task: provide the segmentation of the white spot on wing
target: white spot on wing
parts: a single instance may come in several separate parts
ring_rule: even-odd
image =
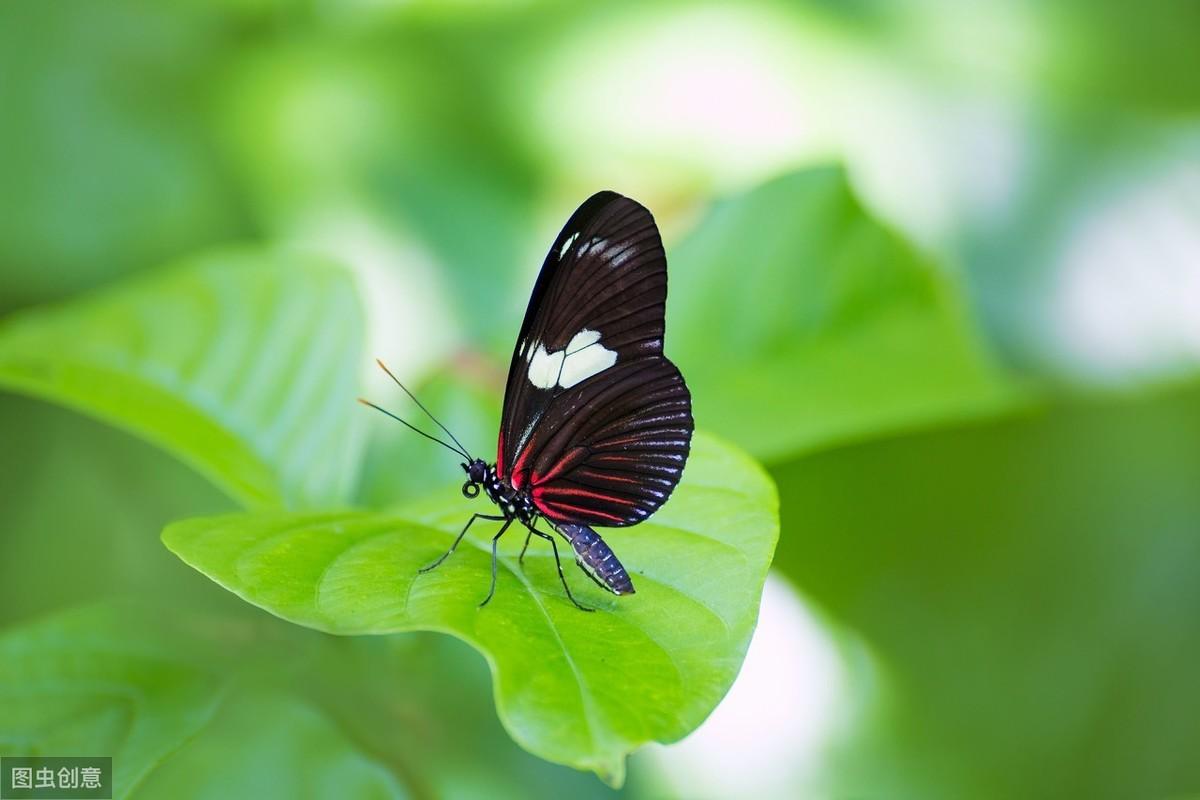
[[[612,268],[617,268],[624,264],[636,251],[636,247],[626,247],[625,249],[610,257],[609,261]]]
[[[551,389],[557,384],[566,353],[562,351],[548,354],[543,345],[539,344],[530,361],[528,371],[529,380],[535,386],[542,389]]]
[[[599,342],[585,347],[566,356],[558,382],[564,388],[569,388],[590,377],[614,365],[617,359],[616,351],[606,349]]]
[[[559,256],[560,261],[564,258],[567,252],[578,238],[580,232],[576,231],[565,241],[560,249]]]
[[[616,351],[605,348],[600,342],[601,334],[597,331],[584,329],[573,336],[564,351],[547,352],[543,345],[539,345],[531,357],[527,374],[531,384],[542,389],[551,389],[557,386],[569,388],[614,365],[617,359]]]
[[[573,336],[566,348],[566,353],[570,355],[600,341],[600,332],[584,329]]]

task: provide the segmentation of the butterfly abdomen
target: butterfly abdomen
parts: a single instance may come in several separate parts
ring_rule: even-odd
[[[573,545],[579,564],[590,576],[605,588],[617,595],[630,594],[635,592],[632,582],[626,570],[611,549],[595,531],[586,525],[574,523],[555,523],[555,529]]]

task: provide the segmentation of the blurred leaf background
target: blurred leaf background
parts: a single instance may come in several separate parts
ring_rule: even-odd
[[[250,458],[239,486],[210,484],[211,464],[180,462],[137,438],[139,420],[104,414],[117,428],[19,394],[35,390],[73,406],[126,328],[110,294],[165,286],[196,300],[196,316],[151,320],[144,359],[121,374],[161,380],[188,342],[221,340],[267,388],[296,343],[327,345],[321,373],[391,398],[369,361],[376,355],[417,384],[465,442],[490,446],[512,338],[546,246],[576,203],[602,187],[632,195],[656,212],[672,263],[667,347],[693,385],[698,421],[761,457],[779,482],[783,529],[756,636],[739,682],[705,725],[682,744],[651,748],[632,762],[628,796],[1155,797],[1200,791],[1200,692],[1193,669],[1200,652],[1200,60],[1195,3],[874,2],[601,4],[246,0],[172,4],[9,0],[0,18],[0,381],[15,393],[1,395],[0,751],[124,741],[121,757],[144,767],[126,791],[145,796],[609,796],[599,780],[525,755],[499,727],[483,662],[463,645],[432,634],[340,639],[294,628],[237,602],[171,557],[157,539],[164,524],[276,495],[299,507],[321,502],[397,505],[454,477],[431,447],[379,421],[358,417],[336,442],[277,438],[252,404],[237,408],[228,424],[262,436],[262,461],[334,450],[346,470],[310,485],[303,471],[267,486]],[[275,253],[277,273],[230,318],[218,285],[243,252]],[[324,263],[350,269],[358,297],[332,318],[304,311],[344,290],[321,284]],[[93,315],[70,337],[41,326],[42,306],[82,301]],[[220,403],[232,374],[213,369],[187,390],[197,407]],[[212,263],[217,287],[177,280],[183,263]]]

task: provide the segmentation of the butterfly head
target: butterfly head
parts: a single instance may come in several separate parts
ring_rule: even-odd
[[[468,480],[463,484],[462,491],[463,495],[468,498],[475,498],[480,492],[480,486],[486,481],[488,470],[486,463],[481,459],[476,458],[469,463],[464,462],[461,465],[467,475]]]

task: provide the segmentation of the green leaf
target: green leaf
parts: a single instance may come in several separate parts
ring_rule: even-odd
[[[195,258],[182,265],[83,300],[20,314],[0,325],[0,386],[60,402],[137,434],[165,448],[248,506],[307,506],[332,503],[346,497],[354,483],[361,448],[360,417],[356,404],[363,322],[351,276],[339,268],[300,256],[248,251],[227,251]]]
[[[206,727],[181,750],[160,765],[138,789],[137,797],[168,798],[195,796],[201,787],[205,797],[297,798],[307,797],[396,798],[410,796],[394,775],[355,744],[338,725],[310,704],[274,689],[258,687],[232,695]]]
[[[120,615],[108,609],[86,609],[4,632],[0,644],[0,750],[13,755],[113,755],[115,797],[123,797],[152,768],[208,722],[220,700],[220,683],[216,677],[162,648],[154,648],[133,634]]]
[[[171,627],[125,603],[77,610],[4,632],[0,643],[0,752],[34,755],[112,755],[114,798],[170,798],[186,796],[290,798],[306,794],[333,795],[340,789],[353,797],[397,797],[406,795],[394,774],[350,739],[332,719],[298,696],[241,683],[225,663],[224,654],[240,654],[252,635],[248,628],[213,619],[199,624],[195,617],[173,617]]]
[[[777,536],[777,505],[773,484],[749,458],[707,436],[698,435],[683,480],[669,503],[644,525],[604,533],[632,574],[638,594],[621,599],[604,593],[572,568],[567,575],[575,592],[598,611],[584,614],[567,602],[545,543],[532,546],[523,569],[516,562],[522,536],[514,533],[503,543],[496,596],[487,607],[479,608],[490,581],[489,540],[496,526],[478,523],[458,551],[436,571],[421,575],[417,570],[444,552],[475,506],[453,491],[432,499],[403,518],[361,513],[235,515],[186,521],[167,527],[163,542],[183,560],[248,601],[295,623],[338,634],[379,634],[420,629],[442,631],[463,639],[485,655],[494,674],[496,703],[503,722],[516,741],[542,758],[594,771],[616,786],[623,780],[625,755],[646,741],[675,741],[693,730],[716,706],[738,671],[755,624],[759,600]]]
[[[774,460],[819,446],[952,418],[993,412],[1011,403],[1014,394],[980,346],[952,285],[908,244],[867,215],[851,192],[845,174],[835,167],[796,172],[717,205],[691,236],[668,253],[671,266],[668,351],[692,386],[697,423],[728,436],[761,458]]]

